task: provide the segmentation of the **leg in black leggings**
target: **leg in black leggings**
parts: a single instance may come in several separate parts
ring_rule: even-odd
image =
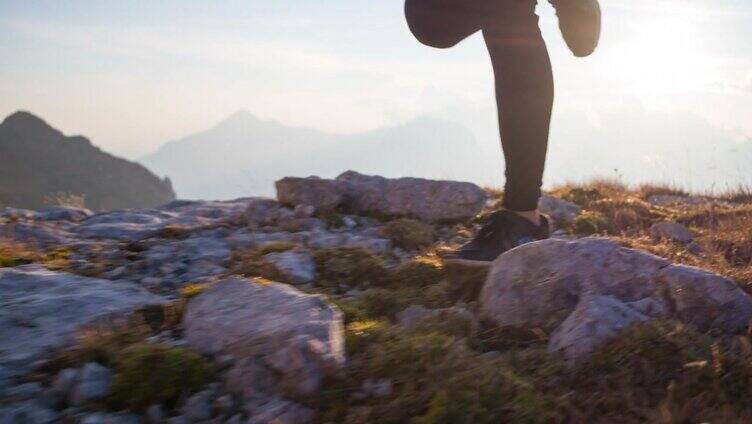
[[[553,78],[548,52],[538,26],[538,17],[535,13],[536,0],[406,0],[406,13],[411,30],[422,43],[435,47],[450,47],[478,30],[482,29],[494,69],[501,138],[506,164],[506,177],[504,207],[514,211],[536,211],[541,188],[547,148],[553,98]]]

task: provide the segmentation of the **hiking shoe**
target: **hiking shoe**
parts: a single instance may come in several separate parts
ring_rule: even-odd
[[[556,10],[559,21],[559,26],[563,37],[567,45],[576,57],[584,57],[588,56],[594,52],[599,42],[601,29],[601,12],[598,0],[549,0]]]
[[[545,215],[541,215],[541,224],[537,226],[527,219],[507,210],[500,210],[490,215],[474,238],[456,251],[443,257],[445,262],[473,266],[487,266],[501,254],[516,247],[538,240],[549,238],[549,220]]]

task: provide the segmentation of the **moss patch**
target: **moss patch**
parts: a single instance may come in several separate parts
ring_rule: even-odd
[[[212,368],[207,360],[195,352],[186,349],[152,344],[137,344],[122,351],[115,360],[115,375],[112,391],[112,397],[115,402],[133,409],[142,409],[152,404],[159,403],[174,405],[182,395],[188,395],[198,390],[211,380],[213,373]]]
[[[414,219],[404,218],[395,220],[391,221],[382,227],[381,234],[392,241],[394,245],[409,250],[416,250],[430,246],[435,240],[434,228],[430,225]]]
[[[383,258],[363,248],[331,248],[317,250],[314,255],[318,277],[317,286],[332,289],[336,291],[345,291],[350,288],[356,287],[363,288],[378,286],[383,283],[387,275],[387,271]]]

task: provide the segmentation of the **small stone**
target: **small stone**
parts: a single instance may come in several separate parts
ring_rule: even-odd
[[[164,406],[160,404],[153,404],[148,407],[145,412],[145,416],[148,423],[153,424],[159,424],[165,421],[166,413]]]
[[[66,368],[59,372],[52,383],[52,389],[62,394],[67,397],[67,396],[71,395],[73,390],[79,381],[81,373],[79,369],[71,368]]]
[[[217,414],[223,417],[229,416],[235,413],[237,408],[237,405],[233,396],[228,394],[224,394],[213,401],[213,407]]]
[[[269,253],[262,258],[267,261],[271,262],[286,279],[286,281],[292,284],[306,284],[315,281],[315,264],[312,256],[307,250],[299,249],[294,249],[282,252]]]
[[[80,380],[73,392],[71,403],[77,407],[86,403],[100,399],[106,396],[110,393],[111,371],[107,368],[97,363],[86,363],[81,371]]]
[[[284,398],[274,396],[272,397],[255,399],[249,402],[245,406],[246,411],[250,418],[247,424],[265,424],[269,423],[280,424],[305,424],[314,422],[316,415],[314,411],[310,409]]]
[[[189,397],[180,410],[183,416],[189,421],[199,421],[208,420],[212,415],[212,403],[213,392],[209,390],[204,390]]]
[[[59,415],[53,410],[34,401],[27,401],[25,402],[7,405],[0,405],[0,423],[5,424],[45,424],[58,421]]]
[[[243,424],[243,418],[242,414],[235,414],[224,422],[224,424]]]
[[[391,395],[393,391],[393,386],[391,380],[387,379],[366,379],[363,383],[361,387],[361,391],[369,396],[376,397],[385,397]]]
[[[538,207],[541,212],[548,215],[556,221],[564,223],[573,222],[577,216],[581,213],[581,208],[577,205],[571,202],[548,195],[544,195],[540,198]]]
[[[502,355],[500,351],[499,351],[494,350],[483,353],[481,356],[484,358],[489,359],[496,359],[500,357]]]
[[[295,218],[310,218],[315,214],[316,210],[315,206],[309,205],[305,205],[302,204],[295,206],[294,213]]]
[[[650,233],[653,238],[658,239],[666,239],[677,242],[686,244],[692,242],[694,238],[692,234],[684,225],[673,222],[660,222],[653,224],[650,228]]]
[[[29,382],[16,386],[12,387],[4,392],[4,397],[13,399],[18,400],[27,400],[38,396],[42,393],[43,389],[42,385],[37,382]]]

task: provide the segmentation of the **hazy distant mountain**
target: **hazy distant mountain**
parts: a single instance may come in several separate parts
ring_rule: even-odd
[[[398,126],[350,135],[333,135],[311,129],[286,126],[275,122],[261,120],[249,113],[240,111],[208,130],[167,143],[154,153],[142,158],[142,162],[159,174],[169,175],[180,198],[201,198],[222,199],[253,195],[273,195],[273,181],[289,175],[332,177],[348,169],[387,176],[408,176],[468,180],[489,179],[484,173],[495,169],[476,144],[472,133],[460,125],[443,120],[428,118],[417,119]]]
[[[139,164],[118,158],[102,151],[87,139],[80,136],[67,137],[39,118],[27,112],[16,112],[0,123],[0,204],[24,208],[40,208],[46,205],[45,199],[58,193],[84,195],[86,206],[95,210],[152,207],[175,199],[170,180],[161,180]]]

